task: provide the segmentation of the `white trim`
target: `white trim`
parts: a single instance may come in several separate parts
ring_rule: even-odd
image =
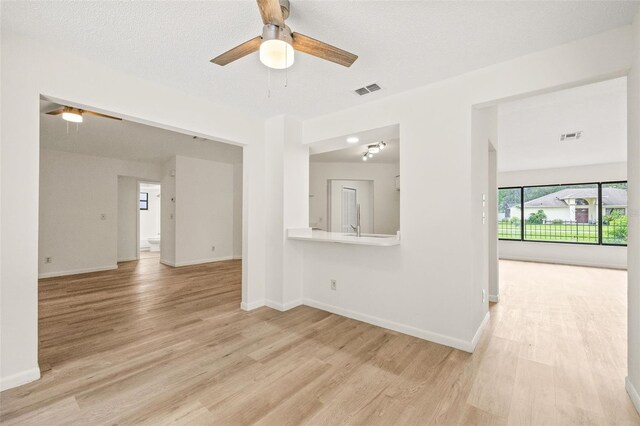
[[[638,391],[637,391],[629,379],[628,375],[625,379],[625,388],[636,410],[640,415],[640,395]]]
[[[259,301],[249,302],[250,303],[241,302],[241,309],[246,311],[250,311],[257,308],[265,306],[265,301],[263,300],[257,300]]]
[[[118,269],[117,263],[116,265],[107,266],[92,268],[88,268],[73,270],[42,273],[38,273],[38,278],[47,278],[64,276],[96,272]]]
[[[138,257],[131,257],[129,258],[118,258],[117,261],[118,263],[123,262],[127,262],[132,261],[139,260]]]
[[[275,309],[283,312],[301,305],[303,304],[303,300],[302,299],[298,299],[298,300],[291,301],[283,304],[271,300],[267,300],[265,301],[265,305],[273,309]]]
[[[233,260],[242,260],[242,255],[234,255],[233,258]]]
[[[476,332],[474,340],[468,341],[436,333],[411,326],[360,313],[346,309],[305,298],[303,301],[305,305],[350,318],[395,331],[447,346],[467,352],[472,353],[485,325],[489,317],[489,312]]]
[[[489,301],[491,302],[498,303],[500,300],[500,295],[489,295]]]
[[[471,351],[468,352],[473,352],[475,349],[477,345],[478,341],[479,341],[490,318],[490,313],[491,312],[487,311],[474,336],[471,342]]]
[[[208,263],[212,263],[222,261],[232,260],[235,258],[232,256],[226,256],[222,257],[212,258],[207,259],[203,259],[191,261],[181,262],[171,262],[166,260],[160,259],[160,263],[164,264],[168,266],[175,267],[189,266]]]
[[[38,366],[28,370],[5,377],[0,378],[0,391],[2,391],[26,384],[39,379],[40,377],[40,370]]]
[[[627,270],[627,266],[623,265],[603,262],[588,262],[568,260],[559,260],[555,258],[543,258],[527,256],[508,255],[504,256],[500,255],[499,260],[509,260],[542,263],[558,264],[560,265],[579,266],[601,268],[623,270]],[[606,247],[616,247],[614,246],[603,246]],[[626,246],[619,246],[626,249]],[[525,244],[529,244],[529,242],[525,242]],[[594,247],[600,247],[599,245]]]

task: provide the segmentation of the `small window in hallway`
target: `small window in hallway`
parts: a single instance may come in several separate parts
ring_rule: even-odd
[[[148,210],[148,193],[146,192],[140,192],[140,210]]]

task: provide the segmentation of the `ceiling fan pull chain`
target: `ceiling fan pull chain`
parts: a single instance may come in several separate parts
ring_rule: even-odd
[[[271,81],[270,68],[267,68],[268,74],[268,98],[270,98],[271,90],[270,92]]]

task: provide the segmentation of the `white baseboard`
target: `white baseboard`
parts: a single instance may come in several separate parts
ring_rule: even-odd
[[[234,255],[233,258],[233,260],[242,260],[242,255]]]
[[[627,270],[627,266],[623,265],[603,262],[598,262],[586,261],[588,262],[553,258],[545,258],[525,256],[519,256],[508,255],[499,257],[500,260],[508,260],[528,262],[543,263],[574,266],[579,266],[599,268],[623,270]]]
[[[491,302],[498,303],[500,300],[500,296],[498,295],[489,295],[489,301]]]
[[[87,273],[104,271],[117,269],[118,268],[117,264],[113,265],[93,268],[87,268],[72,270],[52,272],[42,273],[38,273],[38,278],[47,278],[64,276],[82,274]]]
[[[301,305],[303,304],[303,299],[299,299],[283,304],[274,301],[268,300],[265,301],[265,305],[273,309],[275,309],[283,312]]]
[[[2,391],[26,384],[39,379],[40,377],[40,373],[39,366],[31,369],[5,377],[0,378],[0,391]]]
[[[139,260],[138,257],[132,257],[128,258],[118,258],[117,261],[118,263],[123,262],[125,262]]]
[[[471,350],[467,352],[473,352],[475,349],[477,345],[478,341],[479,341],[490,318],[490,313],[491,312],[487,311],[485,316],[477,329],[477,330],[471,342]]]
[[[260,301],[248,302],[250,303],[241,302],[241,309],[246,311],[250,311],[257,308],[265,306],[265,301],[263,300],[258,300]]]
[[[306,305],[329,312],[357,320],[412,336],[472,353],[485,325],[488,320],[488,313],[478,329],[473,341],[466,341],[426,330],[388,320],[357,312],[305,298],[302,302]]]
[[[231,260],[235,258],[232,256],[224,256],[222,257],[210,258],[191,261],[179,262],[171,262],[166,260],[160,259],[160,263],[168,266],[175,267],[190,266],[208,263]]]
[[[637,412],[640,414],[640,395],[638,391],[637,391],[629,379],[628,375],[625,379],[625,388]]]

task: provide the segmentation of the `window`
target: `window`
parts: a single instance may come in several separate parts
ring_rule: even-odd
[[[607,183],[602,185],[602,204],[605,212],[602,222],[602,238],[603,244],[627,245],[628,229],[627,204],[627,182],[620,182],[618,183]]]
[[[521,223],[522,217],[520,208],[521,202],[521,188],[501,188],[498,192],[498,233],[500,239],[521,240]]]
[[[148,210],[148,193],[146,192],[140,192],[140,197],[139,201],[140,205],[140,210]]]
[[[622,182],[599,183],[501,188],[498,191],[498,239],[510,240],[588,244],[627,245],[627,182]]]

